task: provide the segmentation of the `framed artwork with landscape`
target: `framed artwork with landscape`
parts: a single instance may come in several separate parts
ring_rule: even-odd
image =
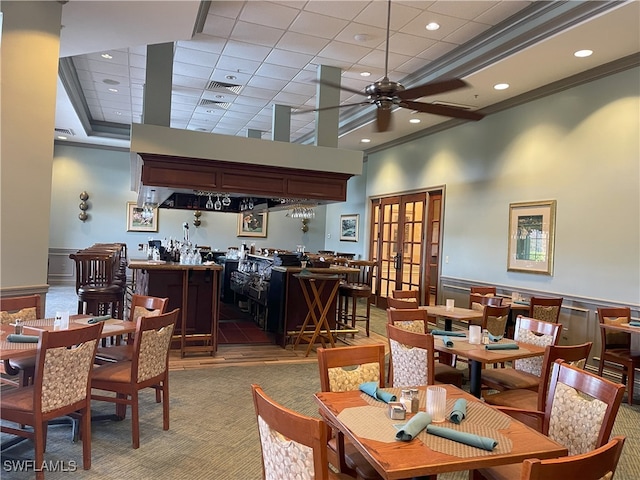
[[[554,243],[556,207],[556,200],[547,201],[511,203],[509,207],[509,228],[508,261],[507,270],[548,275],[552,275],[553,271]]]
[[[158,232],[158,207],[151,207],[149,206],[139,207],[136,202],[127,202],[127,231],[136,232]]]
[[[260,237],[264,238],[267,237],[267,225],[268,219],[267,212],[261,212],[261,213],[249,211],[238,213],[238,222],[237,237]]]
[[[356,242],[358,241],[359,219],[359,214],[350,214],[348,215],[341,215],[340,220],[340,241],[351,241]]]

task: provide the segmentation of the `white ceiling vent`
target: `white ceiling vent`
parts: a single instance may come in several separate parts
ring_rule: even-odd
[[[198,106],[207,107],[215,109],[220,109],[227,110],[231,105],[231,103],[211,100],[207,99],[201,99],[198,105]]]
[[[231,92],[235,94],[239,94],[242,89],[242,85],[231,84],[222,82],[214,81],[210,81],[205,90],[212,91],[224,92],[226,93]]]
[[[56,134],[63,135],[75,136],[75,134],[72,129],[56,128],[54,130]]]

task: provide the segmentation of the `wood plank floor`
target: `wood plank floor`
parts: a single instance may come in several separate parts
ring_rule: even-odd
[[[308,362],[315,363],[317,359],[314,347],[307,358],[305,357],[306,345],[299,345],[294,351],[292,343],[283,348],[278,345],[252,344],[238,345],[219,345],[215,356],[199,354],[190,354],[181,359],[178,351],[171,351],[169,361],[169,370],[179,370],[223,367],[235,365],[252,365],[282,363],[304,363]],[[353,338],[349,335],[340,336],[336,342],[337,346],[342,345],[360,345],[378,343],[388,344],[386,337],[371,331],[368,338],[361,328],[361,333],[356,334]],[[371,307],[371,315],[382,318],[386,318],[385,311]]]

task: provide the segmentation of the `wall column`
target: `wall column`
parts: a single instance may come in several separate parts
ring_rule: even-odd
[[[1,70],[2,74],[0,111],[2,128],[0,139],[1,190],[0,197],[0,281],[2,296],[47,292],[47,276],[56,98],[61,21],[63,5],[59,2],[47,1],[2,1],[0,5],[3,14]],[[79,211],[69,211],[69,215],[77,215]]]

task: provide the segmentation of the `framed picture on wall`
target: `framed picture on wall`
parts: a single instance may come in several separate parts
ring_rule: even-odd
[[[556,206],[556,200],[545,201],[512,203],[509,207],[508,271],[515,271],[548,275],[552,275],[553,269],[554,245]]]
[[[139,207],[136,202],[127,202],[127,231],[138,232],[158,232],[158,222],[159,218],[158,207],[151,207],[147,206],[143,207]]]
[[[247,211],[238,213],[238,222],[237,237],[258,237],[267,238],[267,227],[268,219],[267,212],[263,212],[259,213],[250,211]]]
[[[351,241],[356,242],[358,241],[359,219],[359,214],[350,214],[348,215],[341,215],[340,220],[340,241]]]

